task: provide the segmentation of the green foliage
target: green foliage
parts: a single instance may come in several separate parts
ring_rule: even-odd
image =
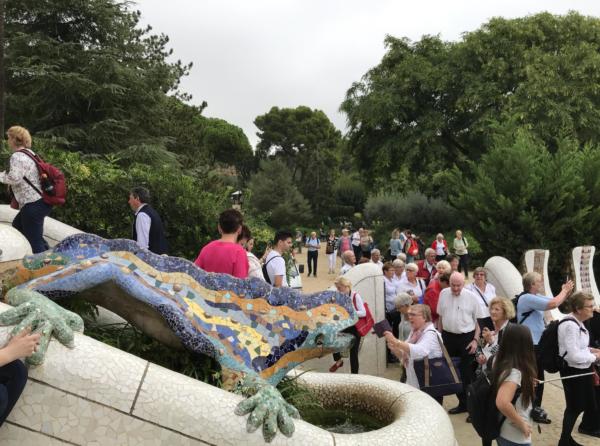
[[[341,135],[322,110],[313,110],[305,106],[300,106],[296,108],[283,108],[273,107],[267,114],[256,117],[255,124],[259,130],[258,135],[260,139],[257,148],[256,156],[260,160],[273,158],[282,160],[290,170],[293,183],[310,204],[314,215],[319,217],[329,215],[329,208],[333,203],[331,192],[338,168],[338,147],[341,143]]]
[[[550,258],[549,267],[552,276],[556,278],[562,270],[567,255],[574,246],[599,243],[597,228],[600,221],[600,209],[599,205],[600,184],[597,173],[600,168],[600,152],[596,146],[588,146],[581,150],[574,139],[559,140],[555,153],[548,151],[543,141],[529,130],[507,126],[500,128],[492,149],[477,162],[470,162],[464,173],[456,169],[452,172],[451,203],[460,211],[477,238],[486,242],[481,244],[485,255],[502,255],[517,264],[523,251],[533,248],[550,249],[553,254]]]
[[[460,225],[459,215],[445,202],[438,198],[429,198],[419,192],[412,191],[405,194],[395,193],[375,195],[368,198],[365,208],[366,217],[372,222],[376,222],[390,231],[394,228],[404,229],[409,228],[418,233],[434,234],[455,229]]]
[[[292,181],[292,175],[288,167],[280,160],[275,159],[262,161],[258,172],[252,176],[248,186],[249,194],[247,205],[255,215],[262,216],[271,227],[279,229],[293,227],[296,223],[307,223],[312,217],[309,203],[302,195]]]
[[[59,0],[50,2],[35,0],[22,0],[6,3],[6,54],[7,114],[13,122],[23,123],[35,134],[55,138],[69,147],[86,152],[111,152],[136,144],[160,144],[160,136],[155,133],[167,92],[178,94],[179,80],[188,73],[191,65],[168,61],[172,52],[167,49],[168,39],[165,35],[151,35],[150,28],[138,29],[140,13],[129,10],[129,3],[112,0]]]
[[[439,184],[431,181],[435,174],[455,165],[463,169],[468,159],[477,160],[485,153],[493,139],[493,127],[489,124],[497,119],[501,122],[516,121],[518,125],[527,128],[553,152],[566,136],[582,146],[586,143],[600,143],[600,72],[597,68],[600,63],[600,20],[572,12],[563,17],[544,13],[517,19],[494,18],[474,32],[464,34],[463,39],[457,42],[446,42],[435,36],[425,36],[417,42],[391,37],[386,38],[387,51],[382,61],[349,89],[341,108],[347,114],[349,126],[349,146],[368,185],[377,191],[381,185],[376,179],[408,178],[412,185],[432,195]]]
[[[347,175],[341,175],[336,180],[332,190],[332,194],[334,198],[334,204],[332,205],[328,214],[331,217],[346,220],[352,220],[355,213],[363,210],[367,197],[366,187],[362,181],[355,176]]]
[[[120,167],[117,162],[95,157],[84,157],[79,154],[52,149],[40,140],[35,148],[43,157],[63,170],[67,179],[68,189],[67,204],[62,207],[55,207],[52,212],[52,217],[84,231],[96,234],[106,238],[130,238],[133,214],[127,203],[129,190],[136,185],[142,185],[149,188],[152,196],[152,205],[156,208],[164,222],[170,247],[169,254],[191,259],[195,258],[201,246],[208,242],[214,234],[219,212],[228,207],[227,194],[217,193],[223,188],[211,175],[195,178],[184,174],[168,166],[158,167],[136,164],[127,169]]]

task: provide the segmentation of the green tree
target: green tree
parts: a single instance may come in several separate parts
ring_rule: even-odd
[[[454,169],[450,176],[450,201],[458,210],[478,240],[485,241],[481,246],[486,256],[497,255],[505,256],[517,265],[524,250],[535,248],[550,249],[552,253],[549,266],[552,276],[556,278],[565,265],[568,254],[572,248],[579,245],[599,242],[597,228],[600,223],[600,211],[599,202],[600,184],[597,173],[600,168],[600,152],[597,146],[587,146],[583,149],[579,149],[579,143],[573,139],[564,139],[558,142],[557,148],[552,154],[541,139],[529,130],[507,125],[500,129],[490,151],[482,156],[479,162],[470,161],[464,171]]]
[[[312,217],[309,203],[293,183],[291,171],[282,160],[263,160],[258,171],[251,178],[248,185],[249,193],[248,206],[255,215],[263,216],[265,220],[271,227],[279,229],[287,228],[308,223]]]
[[[315,216],[322,217],[328,215],[329,207],[332,203],[331,190],[337,173],[339,162],[338,147],[341,143],[341,134],[331,122],[324,112],[304,106],[293,108],[282,108],[274,107],[267,113],[256,118],[254,123],[259,130],[258,135],[260,140],[257,146],[256,155],[258,159],[265,159],[272,158],[281,159],[291,171],[291,179],[303,195],[311,204]]]
[[[405,176],[401,169],[406,168],[411,182],[424,191],[431,190],[431,179],[436,173],[455,164],[463,168],[467,159],[479,159],[491,144],[490,122],[516,119],[520,126],[527,127],[551,150],[555,150],[565,135],[580,144],[600,142],[600,69],[600,20],[572,12],[563,17],[544,13],[517,19],[494,18],[477,30],[466,34],[457,42],[446,42],[435,36],[425,36],[417,42],[389,37],[385,40],[387,51],[382,61],[349,89],[341,108],[347,115],[349,127],[349,145],[370,187],[377,187],[376,178],[389,178],[395,174]]]
[[[152,35],[149,28],[138,28],[140,13],[129,10],[129,3],[112,0],[58,0],[50,2],[37,0],[21,0],[6,3],[6,33],[7,113],[13,122],[25,123],[35,134],[54,138],[77,150],[88,152],[110,152],[137,144],[163,144],[156,132],[167,92],[177,94],[180,78],[188,73],[190,65],[167,61],[172,52],[167,49],[168,39],[165,35]]]

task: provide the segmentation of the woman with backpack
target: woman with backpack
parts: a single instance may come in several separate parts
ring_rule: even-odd
[[[358,292],[352,292],[352,284],[349,279],[341,276],[336,279],[334,283],[338,291],[351,297],[355,309],[357,314],[358,318],[363,318],[367,316],[366,308],[362,299]],[[354,342],[350,350],[350,358],[351,374],[358,374],[359,366],[358,354],[360,345],[361,337],[354,325],[343,330],[343,332],[354,336]],[[337,352],[333,354],[334,363],[329,369],[330,372],[336,372],[343,364],[341,353]]]
[[[535,380],[537,375],[536,362],[531,333],[527,327],[520,325],[514,324],[504,331],[498,352],[494,359],[492,370],[492,382],[496,390],[496,406],[500,413],[506,417],[500,428],[500,435],[496,440],[499,446],[531,445],[532,420],[530,414],[534,397]]]
[[[576,292],[565,303],[572,312],[562,319],[557,329],[558,333],[558,348],[559,356],[563,358],[564,364],[559,371],[562,378],[593,372],[592,366],[595,362],[600,361],[600,349],[589,347],[589,333],[583,323],[593,317],[594,305],[594,299],[592,295],[584,292]],[[577,418],[584,410],[593,412],[597,411],[594,390],[594,380],[592,375],[562,380],[566,403],[566,407],[564,412],[562,429],[559,446],[580,446],[572,437],[572,431]],[[582,433],[593,436],[600,437],[600,420],[596,420],[598,425],[591,430]]]
[[[10,167],[8,172],[0,172],[0,182],[9,185],[16,201],[13,205],[20,210],[13,220],[12,226],[24,235],[30,244],[34,254],[47,250],[48,246],[43,237],[43,226],[45,217],[50,214],[52,207],[43,200],[41,194],[42,187],[37,164],[34,160],[35,154],[31,149],[32,139],[28,130],[19,126],[12,126],[7,132],[9,146],[13,153],[10,158]]]

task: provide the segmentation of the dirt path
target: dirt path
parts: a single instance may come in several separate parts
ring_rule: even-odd
[[[546,385],[544,393],[544,401],[543,406],[548,413],[553,423],[549,425],[542,425],[540,434],[535,425],[531,443],[537,446],[553,446],[557,445],[561,430],[562,415],[564,408],[564,396],[560,382]],[[297,263],[305,265],[305,271],[302,277],[303,291],[309,293],[320,291],[329,288],[339,273],[341,262],[338,256],[336,263],[336,274],[328,274],[328,265],[324,243],[318,255],[317,270],[317,277],[307,277],[306,249],[296,256]],[[460,446],[481,446],[481,441],[471,425],[465,421],[467,415],[461,414],[450,416],[454,427],[457,440]],[[592,437],[577,434],[577,422],[573,435],[576,441],[585,446],[600,446],[600,440]],[[386,378],[394,380],[400,380],[400,369],[393,365],[387,369]],[[457,405],[457,399],[453,396],[444,398],[444,407],[448,409]]]

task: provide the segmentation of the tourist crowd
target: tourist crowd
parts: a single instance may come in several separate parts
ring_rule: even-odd
[[[341,258],[340,276],[334,282],[338,291],[350,297],[360,321],[368,316],[368,307],[345,274],[358,264],[371,263],[381,269],[383,276],[383,297],[387,327],[383,333],[388,347],[387,361],[402,363],[402,381],[423,390],[421,362],[425,358],[453,358],[448,367],[459,371],[462,387],[457,391],[458,405],[448,411],[452,414],[467,413],[467,388],[479,376],[489,373],[494,390],[496,408],[503,417],[497,441],[500,446],[531,444],[532,423],[551,423],[542,405],[549,338],[555,332],[555,346],[565,399],[560,446],[576,446],[572,432],[580,413],[584,414],[578,429],[580,433],[600,438],[600,380],[597,375],[600,356],[600,314],[591,295],[583,292],[573,293],[574,283],[568,280],[556,297],[545,296],[542,277],[536,272],[526,273],[522,279],[524,292],[512,300],[497,296],[494,286],[488,283],[486,269],[478,267],[473,272],[473,283],[466,284],[469,272],[469,242],[459,229],[450,248],[441,232],[429,246],[409,230],[393,230],[385,256],[376,246],[370,231],[364,228],[353,231],[342,229],[340,237],[333,229],[327,235],[321,227],[319,237],[316,231],[295,236],[298,247],[307,250],[307,275],[316,277],[321,244],[325,245],[329,274],[336,274],[337,256]],[[202,248],[194,263],[207,272],[224,273],[240,278],[254,277],[278,287],[289,287],[290,267],[295,271],[292,233],[278,230],[272,243],[260,258],[253,253],[254,241],[250,228],[244,224],[243,215],[235,208],[220,213],[217,226],[220,237]],[[38,168],[29,133],[20,126],[8,129],[9,147],[13,150],[8,171],[0,173],[0,181],[11,186],[18,212],[12,223],[29,241],[35,254],[48,248],[43,238],[43,223],[51,208],[42,198]],[[0,426],[15,403],[27,382],[27,371],[18,359],[36,352],[40,336],[25,330],[0,349]],[[158,254],[168,253],[168,246],[161,218],[150,204],[150,192],[142,186],[130,190],[128,202],[134,214],[132,237],[139,246]],[[358,373],[361,339],[358,324],[343,330],[355,339],[349,352],[351,373]],[[548,324],[544,312],[560,307],[569,313],[559,322]],[[341,354],[336,352],[330,371],[334,372],[344,364]],[[444,395],[432,394],[441,404]],[[490,438],[483,438],[482,444],[491,444]]]

